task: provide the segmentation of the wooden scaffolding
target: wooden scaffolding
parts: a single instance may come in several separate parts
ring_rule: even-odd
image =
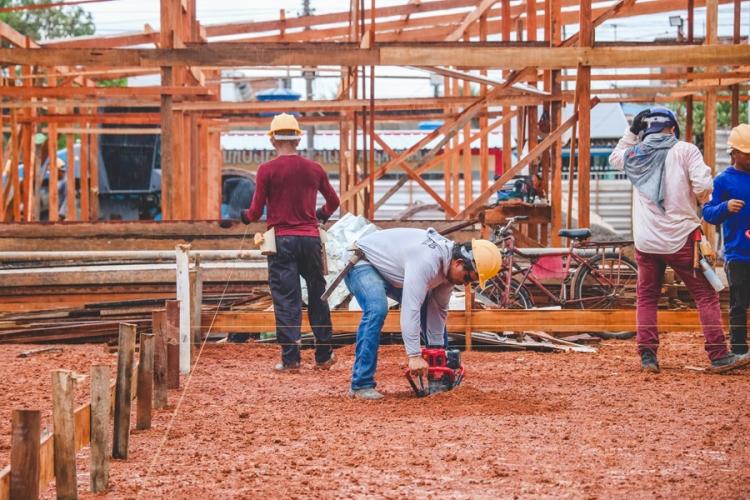
[[[6,135],[0,135],[4,184],[0,192],[0,220],[8,222],[39,221],[40,192],[44,177],[59,179],[56,150],[59,136],[65,135],[70,159],[75,135],[80,137],[80,178],[77,187],[74,169],[67,169],[67,220],[95,221],[99,218],[97,143],[102,134],[161,134],[161,208],[164,221],[215,219],[220,217],[222,160],[219,136],[232,129],[266,125],[268,113],[288,111],[300,112],[303,125],[337,124],[340,132],[340,192],[343,213],[352,212],[370,217],[410,179],[420,185],[449,219],[469,219],[489,201],[498,188],[527,168],[539,177],[550,206],[549,220],[536,221],[524,231],[538,244],[559,244],[557,230],[564,226],[562,201],[565,188],[573,192],[573,170],[577,170],[578,226],[589,225],[589,203],[591,108],[601,102],[684,102],[687,110],[686,139],[692,138],[693,104],[706,102],[704,155],[712,167],[716,149],[716,101],[731,100],[733,125],[739,121],[739,101],[748,99],[746,82],[750,77],[750,48],[741,32],[740,0],[539,0],[409,0],[398,6],[378,7],[375,0],[351,0],[349,10],[287,19],[282,9],[277,20],[202,25],[196,17],[196,0],[161,0],[161,29],[51,41],[33,41],[0,22],[0,37],[7,48],[0,49],[0,124]],[[224,102],[220,100],[221,71],[228,68],[339,68],[341,79],[336,99],[293,102]],[[596,42],[595,29],[611,19],[677,11],[687,12],[687,37],[668,43]],[[378,98],[377,79],[380,66],[416,67],[442,78],[445,91],[442,97]],[[415,121],[440,117],[442,125],[403,151],[394,151],[376,132],[375,123]],[[489,132],[498,129],[503,130],[503,174],[493,180],[489,174]],[[147,74],[160,75],[162,85],[142,87],[102,87],[102,80]],[[733,4],[733,36],[725,41],[718,38],[718,5]],[[382,198],[375,198],[374,181],[394,172],[402,173]],[[441,196],[423,178],[424,172],[442,167],[445,186]],[[563,185],[562,160],[564,146],[578,151],[576,166],[571,153],[570,184]],[[479,140],[480,182],[476,192],[472,180],[471,145]],[[694,36],[695,10],[699,8],[706,8],[706,38]],[[59,221],[57,189],[49,188],[49,221]],[[516,127],[518,161],[512,163],[511,127]],[[607,68],[645,68],[641,73],[605,73]],[[376,144],[391,158],[383,164],[375,164]],[[102,113],[102,108],[123,106],[134,113]],[[603,90],[591,82],[605,80],[619,85]],[[564,121],[561,108],[571,102],[575,109]],[[502,70],[501,79],[487,76],[488,70]],[[565,81],[575,81],[575,91],[565,90]],[[478,95],[472,95],[471,85],[478,85]],[[431,144],[428,154],[415,154]],[[80,215],[74,204],[78,195]]]

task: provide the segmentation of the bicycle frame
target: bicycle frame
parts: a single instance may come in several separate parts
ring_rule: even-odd
[[[515,247],[515,240],[511,227],[515,221],[511,219],[499,232],[502,238],[503,264],[499,274],[505,285],[502,300],[503,306],[510,305],[518,293],[518,289],[528,283],[532,284],[537,288],[554,304],[563,307],[570,305],[579,305],[587,302],[600,300],[605,297],[600,296],[568,298],[567,291],[576,276],[585,268],[589,270],[591,275],[599,284],[612,286],[616,284],[596,268],[590,265],[590,257],[584,257],[576,253],[576,249],[595,248],[597,252],[610,248],[617,249],[618,261],[622,256],[621,248],[630,242],[615,242],[596,244],[578,244],[574,243],[569,247],[560,250],[559,256],[564,257],[563,268],[564,276],[561,281],[559,294],[555,294],[540,280],[532,274],[535,259]],[[515,263],[515,256],[530,260],[532,265],[522,267]],[[576,269],[574,273],[570,272],[574,264]],[[514,279],[517,284],[517,289],[513,287]]]

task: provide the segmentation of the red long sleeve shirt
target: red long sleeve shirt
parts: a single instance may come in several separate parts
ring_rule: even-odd
[[[321,210],[328,218],[338,207],[340,202],[338,196],[332,187],[324,170],[318,163],[297,155],[282,155],[261,165],[256,176],[256,189],[250,206],[246,213],[247,218],[252,221],[257,221],[262,215],[264,206],[267,206],[267,228],[275,228],[276,236],[319,236],[318,223],[316,216],[316,198],[319,191],[327,202]]]

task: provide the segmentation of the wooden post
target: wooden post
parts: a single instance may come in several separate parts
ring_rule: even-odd
[[[561,242],[558,232],[562,225],[562,140],[558,140],[553,144],[550,164],[552,172],[552,181],[550,202],[552,206],[551,227],[551,233],[550,238],[553,246],[560,246]],[[551,124],[550,129],[554,130],[559,127],[562,122],[561,77],[561,70],[551,70],[551,93],[556,99],[551,102],[550,120]],[[550,13],[549,17],[550,29],[550,45],[553,47],[561,45],[561,0],[550,0]]]
[[[82,134],[80,138],[80,143],[79,160],[80,164],[79,173],[79,189],[80,211],[80,221],[90,221],[89,197],[90,193],[89,172],[89,134]]]
[[[136,337],[136,325],[121,322],[119,332],[117,378],[116,385],[113,442],[113,458],[127,459],[130,427],[131,402],[134,354]]]
[[[154,347],[155,339],[153,334],[148,334],[142,333],[140,339],[140,351],[138,369],[137,396],[137,412],[136,429],[141,430],[149,429],[151,425],[153,393],[154,367]]]
[[[110,422],[111,404],[110,375],[110,368],[106,365],[94,365],[91,369],[91,425],[90,434],[91,444],[90,487],[92,492],[96,493],[106,491],[108,487],[109,469]]]
[[[13,410],[12,417],[11,453],[10,458],[11,467],[10,488],[10,498],[17,500],[36,500],[39,496],[41,417],[41,412],[37,410],[23,410]]]
[[[168,300],[166,303],[166,328],[167,350],[167,389],[175,389],[179,388],[180,377],[179,370],[180,347],[179,342],[179,316],[180,312],[179,301],[175,300]]]
[[[48,221],[57,221],[59,217],[58,179],[57,145],[58,137],[56,124],[50,122],[47,129],[49,129],[48,142],[49,173],[48,182]]]
[[[576,92],[579,116],[578,123],[578,228],[590,227],[590,171],[591,113],[591,67],[579,64],[577,69]],[[592,47],[594,40],[594,31],[592,23],[592,15],[591,0],[580,0],[579,5],[579,46],[584,47]]]
[[[184,374],[190,371],[191,348],[190,309],[189,261],[189,256],[190,244],[181,244],[176,247],[176,294],[180,304],[179,327],[180,363],[180,372]]]
[[[76,203],[76,190],[75,167],[74,138],[73,134],[66,134],[66,154],[67,158],[66,165],[66,212],[65,216],[66,220],[71,221],[78,219]]]
[[[167,371],[167,385],[168,389],[179,389],[180,385],[179,358],[180,360],[180,346],[176,341],[169,339],[167,345],[167,358],[168,362]]]
[[[77,499],[77,492],[76,459],[75,440],[74,407],[74,396],[75,382],[70,371],[66,370],[53,370],[52,375],[52,393],[54,464],[56,491],[57,499]]]
[[[164,408],[167,404],[167,348],[166,325],[166,310],[160,310],[152,312],[152,330],[155,336],[154,343],[154,385],[153,389],[154,395],[154,408],[159,409]]]
[[[202,344],[201,319],[203,291],[202,282],[201,269],[196,261],[196,267],[189,270],[190,307],[190,318],[192,342],[194,346]]]

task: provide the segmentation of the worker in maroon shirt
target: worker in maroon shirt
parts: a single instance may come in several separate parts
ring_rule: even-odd
[[[245,225],[260,219],[265,205],[267,209],[267,228],[275,228],[276,254],[268,256],[269,283],[275,312],[277,339],[281,346],[282,362],[276,365],[276,371],[297,372],[300,365],[300,330],[302,318],[302,302],[300,276],[306,281],[308,292],[309,317],[316,343],[315,369],[329,369],[335,361],[331,343],[332,335],[330,312],[327,302],[320,299],[326,284],[323,272],[322,247],[319,230],[319,221],[325,222],[339,206],[339,199],[320,164],[298,155],[296,151],[301,134],[297,120],[291,115],[283,113],[274,117],[268,133],[277,154],[276,158],[261,165],[256,175],[256,189],[250,207],[240,215]],[[325,197],[326,204],[316,210],[316,201],[318,191]]]

